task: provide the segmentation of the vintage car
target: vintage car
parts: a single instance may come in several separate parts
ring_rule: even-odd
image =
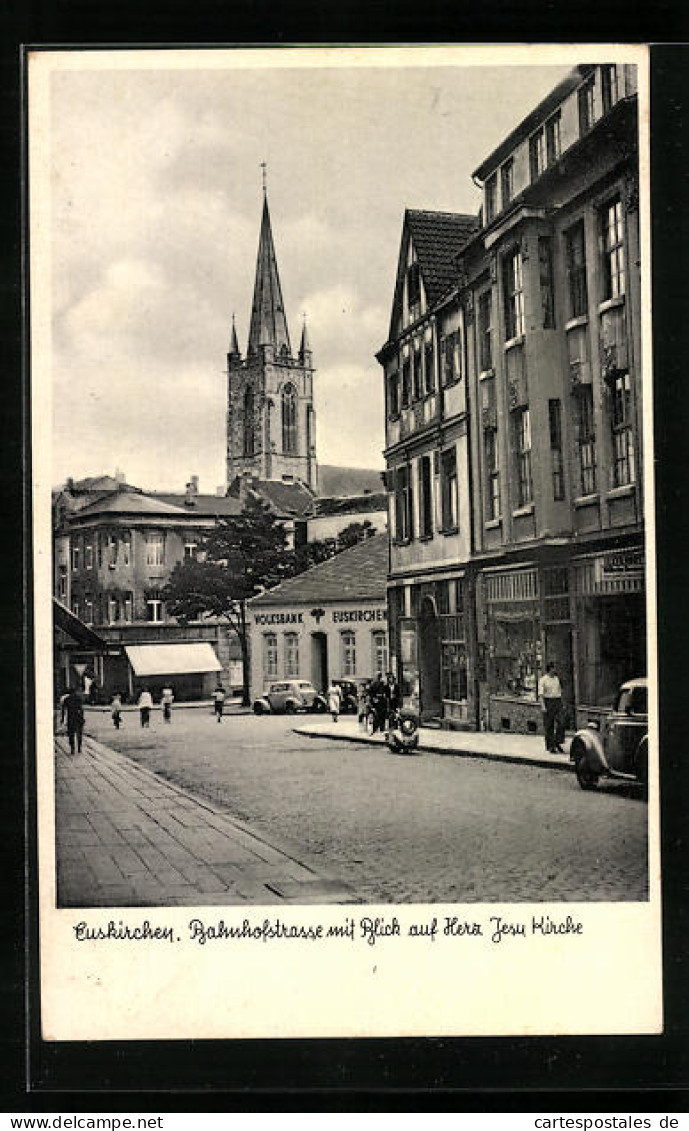
[[[253,710],[255,714],[306,711],[321,712],[325,711],[326,705],[324,697],[318,693],[312,683],[300,679],[273,683],[266,694],[255,701],[253,705]]]
[[[593,790],[602,776],[640,782],[646,786],[648,778],[648,687],[646,678],[638,678],[623,683],[616,694],[611,711],[601,723],[593,722],[575,734],[570,747],[570,759],[574,761],[577,780],[583,790]]]

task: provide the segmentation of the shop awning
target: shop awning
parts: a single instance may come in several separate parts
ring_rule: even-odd
[[[221,666],[210,643],[201,643],[130,645],[125,646],[126,654],[136,676],[141,677],[159,675],[178,675],[195,674],[222,671]]]

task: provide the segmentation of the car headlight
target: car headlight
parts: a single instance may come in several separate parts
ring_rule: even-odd
[[[411,719],[405,719],[402,723],[401,728],[404,734],[407,735],[413,734],[416,729],[416,723]]]

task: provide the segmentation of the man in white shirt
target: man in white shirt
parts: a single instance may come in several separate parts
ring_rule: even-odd
[[[561,725],[562,705],[562,689],[554,662],[549,662],[545,673],[539,681],[538,691],[543,712],[545,733],[545,742],[547,751],[565,753],[560,743],[558,731]]]

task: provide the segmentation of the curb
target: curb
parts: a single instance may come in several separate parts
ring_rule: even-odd
[[[568,756],[562,763],[547,761],[542,758],[524,755],[482,751],[463,748],[449,749],[424,742],[418,749],[417,753],[433,753],[446,756],[474,758],[522,765],[559,771],[573,772],[573,765]],[[384,746],[384,741],[375,740],[368,736],[343,733],[337,734],[312,731],[303,727],[293,729],[293,733],[310,738],[322,738],[376,746]]]

